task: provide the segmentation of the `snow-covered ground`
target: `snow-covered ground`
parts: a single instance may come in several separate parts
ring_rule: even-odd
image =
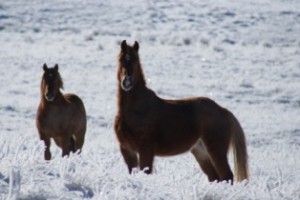
[[[203,199],[207,200],[258,199],[300,199],[300,17],[300,0],[262,0],[258,1],[242,0],[225,1],[217,0],[144,1],[140,0],[123,1],[69,0],[15,0],[0,2],[0,184],[0,199],[21,199],[25,200],[56,199],[164,199]],[[155,157],[155,171],[153,175],[146,175],[141,172],[131,175],[127,175],[127,169],[120,154],[113,130],[113,122],[116,111],[116,57],[119,51],[119,44],[125,38],[130,45],[136,40],[140,42],[140,55],[148,85],[161,97],[174,99],[191,96],[208,96],[233,112],[240,121],[246,133],[251,177],[249,181],[231,185],[224,183],[210,183],[190,153],[166,158]],[[59,149],[52,143],[53,159],[47,163],[43,158],[43,143],[39,141],[35,123],[35,114],[39,103],[42,66],[46,62],[50,67],[58,62],[65,87],[65,92],[74,92],[83,99],[88,114],[88,127],[82,155],[72,155],[68,158],[61,158]]]

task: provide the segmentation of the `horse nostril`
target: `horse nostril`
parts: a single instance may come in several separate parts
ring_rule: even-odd
[[[46,100],[49,101],[53,101],[54,99],[54,95],[50,94],[51,93],[46,93],[45,96]]]
[[[124,81],[124,85],[127,87],[129,87],[131,85],[131,81],[129,79],[125,79]]]

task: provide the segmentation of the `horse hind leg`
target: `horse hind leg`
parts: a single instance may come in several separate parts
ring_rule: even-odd
[[[55,140],[56,144],[62,149],[62,157],[63,157],[67,155],[68,156],[70,152],[70,138],[66,136],[60,138],[56,138]]]
[[[80,154],[82,150],[83,145],[85,140],[86,128],[86,119],[82,119],[82,121],[80,122],[78,122],[79,127],[77,127],[76,131],[72,132],[75,133],[71,136],[74,142],[73,145],[74,143],[74,145],[71,151],[73,152],[77,152],[78,150],[78,154]]]
[[[81,133],[73,135],[72,138],[74,142],[74,146],[72,150],[72,152],[77,152],[77,150],[79,154],[81,153],[85,138],[84,139],[85,135],[85,131],[84,133]]]
[[[62,157],[67,156],[65,155],[69,156],[70,152],[74,152],[73,153],[77,151],[76,146],[76,141],[73,136],[69,137],[65,136],[64,137],[56,138],[54,140],[58,147],[59,146],[62,150]]]
[[[226,139],[227,138],[220,138],[213,140],[214,139],[207,140],[203,140],[210,158],[211,162],[220,178],[219,181],[224,181],[224,180],[233,182],[233,174],[230,168],[227,157],[227,154],[229,147],[230,138]]]
[[[210,160],[208,153],[204,145],[202,140],[199,140],[193,147],[191,150],[191,152],[197,161],[201,168],[208,177],[209,181],[211,181],[211,182],[216,180],[219,181],[220,179],[220,178],[213,165],[211,161]]]

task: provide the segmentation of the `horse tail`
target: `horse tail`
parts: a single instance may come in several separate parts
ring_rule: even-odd
[[[249,174],[248,173],[248,157],[246,145],[246,140],[244,132],[239,122],[235,116],[231,113],[230,112],[229,117],[231,124],[231,145],[233,150],[234,162],[234,172],[236,181],[241,181],[245,179],[248,179]]]

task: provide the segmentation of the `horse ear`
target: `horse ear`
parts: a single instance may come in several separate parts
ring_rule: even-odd
[[[137,53],[139,49],[139,44],[136,40],[133,47],[134,48]]]
[[[121,50],[124,51],[126,50],[127,46],[126,40],[123,40],[121,44]]]
[[[54,68],[57,72],[59,67],[58,65],[59,64],[55,64]]]
[[[48,68],[46,64],[47,63],[44,63],[43,68],[43,69],[45,72]]]

